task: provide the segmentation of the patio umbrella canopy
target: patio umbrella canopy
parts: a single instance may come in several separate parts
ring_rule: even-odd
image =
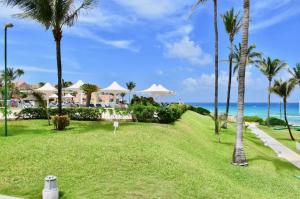
[[[72,91],[76,91],[80,90],[81,86],[85,83],[81,80],[78,80],[76,83],[64,89],[67,90]]]
[[[37,89],[36,90],[36,91],[41,92],[57,92],[57,89],[51,85],[51,84],[47,82],[46,84],[45,84],[41,87]]]
[[[48,97],[50,99],[55,99],[59,97],[55,94],[53,94]]]
[[[155,96],[173,96],[177,94],[175,92],[170,90],[166,88],[160,84],[159,85],[153,84],[152,86],[147,89],[146,89],[140,92],[148,94]]]
[[[73,98],[74,96],[68,93],[67,95],[63,96],[63,98]]]
[[[105,88],[100,90],[101,92],[108,93],[116,94],[127,93],[129,92],[128,89],[125,88],[121,86],[116,82],[114,81],[111,85]]]

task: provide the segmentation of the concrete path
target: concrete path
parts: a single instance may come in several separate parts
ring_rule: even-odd
[[[278,155],[278,157],[285,159],[294,165],[299,169],[300,169],[300,155],[290,149],[282,144],[278,141],[263,131],[259,129],[256,125],[257,124],[250,123],[252,124],[247,124],[249,125],[248,128],[251,129],[254,134],[263,141],[266,146],[268,146],[274,150]]]
[[[20,198],[12,197],[10,196],[0,195],[0,199],[22,199]]]

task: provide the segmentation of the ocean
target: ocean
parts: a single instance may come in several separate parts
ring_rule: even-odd
[[[258,116],[264,119],[267,117],[268,104],[266,103],[245,103],[245,115],[250,116]],[[289,123],[294,124],[300,125],[299,103],[288,103],[287,106],[287,112]],[[281,104],[281,109],[280,107],[280,103],[271,103],[270,112],[271,112],[271,116],[279,118],[284,119],[284,115],[283,104]],[[209,110],[213,113],[214,107],[214,103],[186,103],[195,106],[200,106]],[[229,114],[235,116],[236,116],[237,112],[237,103],[231,103],[230,105],[230,109]],[[219,103],[219,112],[221,113],[225,113],[226,107],[226,103]]]

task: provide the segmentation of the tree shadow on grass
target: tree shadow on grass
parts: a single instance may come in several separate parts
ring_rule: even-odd
[[[265,156],[258,155],[253,158],[249,158],[248,161],[250,164],[251,162],[253,163],[257,161],[267,161],[272,163],[276,169],[276,171],[283,170],[291,170],[289,169],[299,170],[296,167],[289,162],[281,159],[277,157],[271,157],[267,155]]]

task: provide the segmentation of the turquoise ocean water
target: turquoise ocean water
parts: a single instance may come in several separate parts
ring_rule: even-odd
[[[266,103],[245,103],[245,115],[252,116],[256,115],[262,118],[266,118],[267,116],[268,104]],[[287,106],[287,113],[289,121],[292,124],[296,124],[300,125],[299,103],[288,103]],[[284,115],[283,114],[283,104],[281,104],[281,110],[280,107],[280,103],[271,103],[271,116],[277,117],[283,119]],[[212,103],[187,103],[196,106],[200,106],[212,111],[214,110],[214,104]],[[236,116],[237,112],[237,103],[231,103],[230,106],[230,115]],[[219,109],[220,113],[224,113],[226,109],[226,103],[219,103]]]

